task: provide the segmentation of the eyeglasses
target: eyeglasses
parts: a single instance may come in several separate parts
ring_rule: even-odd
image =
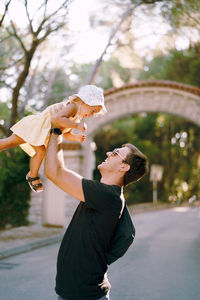
[[[129,164],[119,152],[117,149],[114,149],[110,154],[110,156],[113,156],[118,155],[123,161],[124,162],[128,164]]]

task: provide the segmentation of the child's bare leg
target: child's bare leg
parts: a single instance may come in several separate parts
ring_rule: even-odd
[[[33,177],[31,178],[38,177],[38,173],[43,159],[44,159],[46,151],[46,150],[45,146],[32,146],[36,152],[36,154],[31,158],[30,163],[30,173],[29,171],[28,176]],[[36,180],[31,182],[34,184],[35,185],[40,183],[40,180]],[[36,190],[39,191],[44,190],[42,189],[44,188],[40,187]]]
[[[16,146],[20,146],[18,145],[22,144],[26,142],[18,136],[14,134],[12,134],[12,135],[6,138],[2,139],[0,139],[0,151],[3,150],[10,148],[12,148]]]

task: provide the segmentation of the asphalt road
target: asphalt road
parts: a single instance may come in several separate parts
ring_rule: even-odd
[[[200,300],[200,209],[196,208],[177,208],[175,209],[137,215],[133,218],[136,229],[136,237],[134,245],[123,258],[111,265],[108,272],[108,276],[112,286],[111,293],[111,300]],[[57,298],[54,292],[54,286],[56,263],[56,258],[59,244],[55,244],[50,246],[42,248],[23,254],[0,261],[0,300],[56,300]]]

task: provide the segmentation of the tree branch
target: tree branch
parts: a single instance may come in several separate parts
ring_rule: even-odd
[[[61,9],[66,8],[67,8],[69,4],[72,0],[65,0],[61,6],[51,14],[47,17],[47,20],[51,18],[58,13]]]
[[[39,43],[43,42],[50,33],[51,35],[51,33],[56,31],[63,27],[65,24],[66,23],[61,23],[63,24],[60,24],[56,27],[52,29],[52,28],[49,27],[44,35],[44,36],[39,39],[38,40]]]
[[[35,12],[33,16],[32,21],[34,19],[36,14],[37,14],[38,10],[39,12],[41,8],[45,5],[47,4],[45,3],[49,1],[48,0],[44,0],[46,1],[42,3]]]
[[[44,11],[44,15],[43,13],[44,19],[46,17],[46,13],[47,9],[48,0],[45,0],[44,7],[45,5]]]
[[[186,11],[185,13],[189,19],[193,20],[196,26],[200,24],[200,22],[198,18],[196,18],[193,16],[192,15],[189,11]],[[190,26],[194,26],[192,25],[187,25]]]
[[[25,56],[22,56],[21,58],[16,61],[15,60],[12,64],[8,65],[4,66],[6,67],[0,67],[0,70],[5,71],[5,70],[10,68],[14,66],[23,60]]]
[[[37,61],[37,63],[35,67],[32,71],[31,78],[30,78],[27,90],[27,95],[26,93],[25,101],[23,103],[19,112],[19,116],[21,119],[24,115],[25,108],[30,98],[32,97],[33,93],[33,88],[35,84],[35,76],[37,72],[40,62],[40,57],[41,59],[40,55]]]
[[[0,23],[0,27],[1,27],[5,17],[8,10],[8,8],[10,4],[11,0],[9,0],[5,6],[4,12],[1,18]]]
[[[134,7],[129,5],[128,7],[122,16],[120,21],[114,29],[112,30],[106,46],[103,51],[101,55],[96,61],[96,62],[94,66],[87,82],[87,84],[91,84],[94,83],[95,78],[99,69],[101,63],[105,54],[106,54],[108,48],[111,44],[113,39],[126,19],[129,14],[132,14],[133,10],[137,7],[136,6]]]
[[[153,4],[157,2],[163,2],[163,0],[141,0],[141,3],[139,4]]]
[[[14,124],[18,116],[18,102],[19,94],[20,90],[24,84],[29,72],[29,68],[34,54],[39,44],[39,42],[37,41],[33,41],[33,42],[30,49],[26,54],[25,58],[24,67],[18,78],[17,82],[13,90],[12,99],[12,109],[10,121],[10,127]]]
[[[25,7],[26,13],[29,23],[30,30],[33,35],[34,33],[32,25],[32,19],[31,21],[28,9],[28,4],[27,0],[25,0]]]
[[[13,24],[12,20],[10,20],[12,28],[14,32],[15,33],[11,33],[8,29],[9,28],[6,28],[7,32],[11,35],[15,37],[18,41],[25,53],[27,53],[27,50],[24,44],[21,39],[17,33],[14,23]]]
[[[50,19],[55,15],[59,12],[57,11],[59,11],[64,8],[67,8],[67,4],[70,4],[68,3],[72,1],[70,0],[65,0],[63,4],[55,11],[51,14],[43,19],[36,32],[35,33],[37,37],[43,28],[43,25]],[[66,13],[65,16],[67,13],[66,11]]]
[[[57,22],[52,17],[56,15],[59,11],[60,10],[67,7],[68,3],[72,0],[65,0],[61,6],[55,11],[48,16],[43,19],[38,28],[36,32],[33,29],[32,36],[32,42],[31,47],[27,50],[25,46],[19,36],[13,23],[11,22],[13,29],[13,35],[16,37],[25,53],[25,54],[22,71],[19,73],[17,81],[14,88],[13,87],[12,102],[12,109],[10,119],[10,124],[8,125],[12,126],[15,123],[18,116],[18,106],[20,91],[24,84],[27,77],[29,73],[29,69],[31,64],[32,59],[38,47],[46,38],[49,34],[55,31],[56,31],[65,25],[64,20],[60,20],[59,16],[56,18]],[[29,14],[28,12],[28,8],[27,6],[27,10],[29,21],[33,26],[33,18],[31,19]],[[44,33],[42,37],[38,39],[38,36],[41,31],[45,32]],[[51,27],[51,23],[55,24],[57,23],[57,25],[53,28]],[[45,5],[47,5],[48,0],[43,0],[45,1]],[[25,5],[27,5],[27,0],[25,0]],[[47,22],[48,20],[50,24],[46,24]]]

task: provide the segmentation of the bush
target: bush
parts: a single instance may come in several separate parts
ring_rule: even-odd
[[[20,148],[14,148],[16,149],[7,150],[0,153],[0,170],[1,168],[0,177],[0,228],[2,229],[6,227],[6,225],[18,226],[27,225],[28,221],[28,215],[30,204],[30,189],[25,179],[26,174],[28,173],[29,167],[29,158]]]

